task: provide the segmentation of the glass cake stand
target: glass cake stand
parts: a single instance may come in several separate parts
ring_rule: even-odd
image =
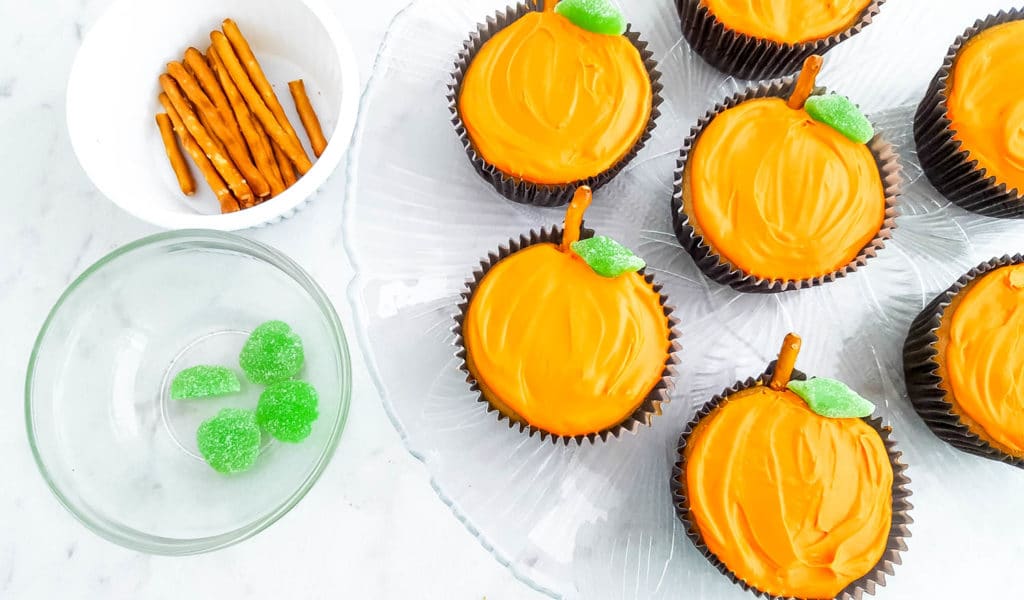
[[[678,435],[697,407],[735,381],[761,372],[788,330],[805,337],[798,367],[810,374],[840,378],[877,403],[910,467],[914,524],[903,562],[880,595],[886,598],[1008,597],[1020,589],[1015,567],[1024,559],[1024,472],[953,450],[931,434],[909,404],[902,379],[901,347],[910,323],[928,300],[981,260],[1024,249],[1024,222],[978,217],[949,204],[923,179],[911,133],[914,108],[954,38],[976,19],[1016,3],[1006,0],[903,0],[888,2],[872,26],[828,54],[819,83],[853,98],[901,152],[905,182],[897,229],[887,247],[852,276],[814,289],[771,295],[746,295],[707,281],[673,237],[669,211],[673,169],[681,143],[701,114],[748,83],[722,76],[695,56],[681,36],[673,1],[628,2],[626,14],[654,51],[665,87],[658,126],[642,153],[610,184],[597,191],[586,224],[621,241],[644,257],[681,317],[681,366],[673,399],[651,428],[601,444],[556,446],[511,430],[476,400],[458,367],[452,326],[460,291],[483,255],[529,229],[561,223],[564,209],[524,207],[502,199],[472,168],[451,125],[445,95],[455,56],[470,30],[505,5],[493,0],[418,0],[397,15],[383,43],[364,100],[350,159],[344,242],[358,271],[349,291],[357,319],[357,335],[386,408],[410,452],[424,462],[437,493],[481,543],[525,582],[553,596],[568,598],[749,598],[720,574],[687,541],[671,504],[669,481]]]

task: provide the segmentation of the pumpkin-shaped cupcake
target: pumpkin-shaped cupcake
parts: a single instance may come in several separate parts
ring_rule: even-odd
[[[904,346],[904,367],[910,399],[916,410],[938,437],[963,451],[1024,468],[1024,356],[1017,354],[1021,332],[1024,328],[1024,257],[1017,255],[991,260],[976,267],[931,301],[914,321]]]
[[[625,430],[635,431],[661,412],[661,403],[667,402],[678,348],[674,317],[652,276],[643,273],[644,262],[613,240],[581,228],[583,213],[590,201],[591,190],[581,186],[567,210],[564,231],[556,226],[516,238],[484,259],[469,284],[456,322],[457,343],[468,381],[487,406],[520,430],[561,441],[605,440]]]
[[[979,20],[955,40],[917,110],[914,127],[918,155],[925,173],[936,189],[951,201],[968,210],[995,217],[1024,217],[1024,96],[1021,92],[1024,81],[1024,9],[1014,9]]]
[[[795,73],[807,56],[824,53],[834,46],[860,32],[878,12],[884,0],[774,0],[766,2],[751,2],[747,0],[676,0],[684,35],[694,50],[711,65],[728,74],[747,79],[767,79]]]
[[[899,162],[893,147],[873,131],[871,124],[847,98],[833,94],[813,93],[815,76],[821,66],[821,57],[812,56],[795,84],[790,80],[767,83],[730,98],[700,119],[684,144],[676,170],[672,209],[676,236],[708,278],[744,292],[777,292],[817,285],[842,277],[865,264],[891,235],[896,216],[895,203],[899,193]]]
[[[793,368],[800,338],[788,335],[778,360],[760,377],[739,382],[703,406],[681,436],[671,485],[676,509],[690,539],[714,566],[736,583],[760,596],[804,600],[828,598],[858,598],[885,582],[884,574],[892,574],[909,532],[908,479],[887,427],[877,418],[869,418],[874,406],[837,380],[807,379]]]
[[[454,126],[475,169],[503,195],[514,201],[542,206],[567,204],[578,186],[585,185],[596,189],[610,180],[635,156],[649,138],[661,104],[659,74],[644,41],[627,27],[623,18],[603,0],[538,0],[537,4],[522,3],[497,14],[471,34],[457,60],[448,97]]]

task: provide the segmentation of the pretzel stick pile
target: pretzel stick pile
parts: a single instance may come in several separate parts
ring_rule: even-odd
[[[182,193],[193,195],[196,185],[182,150],[188,154],[219,201],[222,214],[255,206],[285,191],[312,167],[312,163],[249,44],[233,20],[225,18],[221,29],[210,33],[211,44],[205,54],[195,48],[188,48],[182,60],[168,63],[166,72],[159,76],[161,91],[159,100],[165,112],[155,116],[164,146]],[[315,156],[319,157],[326,148],[327,142],[305,90],[303,80],[289,81],[289,89]]]

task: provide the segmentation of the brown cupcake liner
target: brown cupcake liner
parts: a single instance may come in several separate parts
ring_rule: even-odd
[[[1024,263],[1024,256],[1018,254],[991,259],[968,271],[946,290],[934,298],[917,316],[911,326],[903,348],[904,371],[909,398],[914,408],[935,435],[951,445],[965,452],[1018,467],[1024,469],[1024,458],[1014,457],[995,447],[972,431],[954,411],[942,384],[938,361],[938,332],[944,312],[956,296],[972,282],[990,272],[1002,267]]]
[[[663,101],[661,94],[663,86],[660,82],[661,74],[646,41],[642,40],[637,32],[632,31],[630,25],[624,35],[639,52],[650,78],[652,89],[652,109],[647,126],[631,150],[615,164],[603,172],[588,178],[564,184],[543,184],[530,182],[507,174],[488,162],[475,150],[458,108],[458,102],[465,73],[478,51],[497,33],[529,12],[543,10],[543,0],[535,6],[531,3],[520,3],[497,13],[478,26],[476,31],[470,33],[455,62],[447,95],[452,123],[475,170],[503,196],[515,202],[545,207],[560,206],[568,203],[579,186],[586,185],[595,190],[612,180],[628,163],[634,159],[650,138],[661,113],[659,107]]]
[[[679,242],[709,279],[743,292],[756,293],[774,293],[811,287],[833,281],[857,270],[885,246],[885,241],[891,238],[898,214],[896,206],[901,192],[901,166],[894,146],[877,134],[867,144],[875,158],[884,187],[885,197],[885,219],[876,237],[868,243],[850,263],[835,272],[812,278],[797,280],[763,279],[744,272],[729,263],[709,246],[702,235],[698,235],[691,223],[691,217],[684,210],[683,196],[684,170],[690,155],[705,127],[720,113],[745,101],[757,98],[770,97],[788,98],[796,80],[791,77],[760,84],[730,97],[707,112],[691,130],[690,136],[683,144],[674,175],[674,191],[672,201],[673,227]],[[825,93],[825,88],[815,88],[815,95]]]
[[[1024,190],[1009,189],[1005,183],[998,183],[994,176],[989,176],[984,168],[978,166],[978,161],[971,159],[968,152],[961,149],[961,142],[955,140],[951,121],[948,117],[947,90],[956,57],[966,42],[977,34],[992,27],[1009,22],[1024,19],[1024,7],[1002,12],[977,21],[960,35],[949,49],[941,67],[934,76],[926,93],[916,112],[914,122],[914,136],[919,160],[926,175],[934,187],[949,200],[967,210],[992,217],[1024,218]]]
[[[528,438],[539,434],[542,441],[549,437],[554,444],[561,442],[568,446],[572,440],[581,446],[585,439],[594,444],[598,438],[606,442],[610,436],[616,438],[623,432],[637,433],[641,426],[650,426],[654,417],[662,414],[662,404],[668,403],[673,389],[680,348],[678,326],[679,320],[672,314],[675,309],[667,304],[667,295],[660,294],[660,301],[670,328],[670,348],[661,379],[648,393],[638,408],[621,423],[601,431],[584,435],[570,436],[557,435],[522,421],[515,421],[487,400],[468,367],[467,352],[462,332],[462,328],[472,297],[483,278],[498,262],[527,247],[540,243],[561,244],[563,230],[557,226],[532,231],[503,245],[480,261],[480,266],[467,283],[467,290],[462,293],[462,302],[458,305],[459,311],[455,318],[456,325],[453,331],[456,335],[457,357],[462,361],[458,367],[466,374],[466,380],[479,395],[478,402],[487,404],[489,412],[496,412],[499,421],[506,420],[510,429],[518,427],[521,432],[528,431]],[[638,271],[655,292],[660,292],[662,286],[654,282],[653,275]],[[593,230],[581,228],[580,239],[593,238]]]
[[[726,74],[745,79],[769,79],[791,74],[799,70],[804,60],[810,55],[823,54],[836,45],[857,34],[871,22],[885,0],[873,0],[863,11],[855,24],[842,31],[818,40],[794,44],[786,44],[755,37],[729,29],[705,6],[703,0],[676,0],[676,6],[680,17],[683,34],[693,50],[712,66]]]
[[[902,563],[900,553],[907,550],[905,538],[912,537],[908,527],[913,521],[908,512],[914,507],[907,499],[912,493],[908,487],[910,480],[906,474],[907,466],[900,461],[902,452],[896,449],[896,442],[891,439],[892,427],[883,424],[881,417],[861,419],[878,433],[886,448],[893,471],[892,502],[892,522],[885,550],[881,558],[871,571],[848,585],[835,598],[853,600],[859,600],[864,594],[873,595],[878,587],[884,587],[886,582],[885,575],[894,575],[894,566]],[[672,471],[671,489],[676,512],[689,539],[711,564],[734,583],[760,597],[776,600],[784,599],[754,587],[738,577],[707,547],[697,525],[690,517],[690,506],[685,481],[685,449],[690,436],[700,420],[712,413],[728,396],[757,385],[765,385],[770,379],[776,365],[774,360],[761,376],[737,382],[712,399],[700,408],[681,434],[677,448],[677,460]],[[804,380],[807,376],[795,369],[791,379]]]

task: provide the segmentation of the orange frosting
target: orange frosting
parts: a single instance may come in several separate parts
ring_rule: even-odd
[[[831,598],[854,581],[872,570],[884,553],[891,525],[893,472],[884,444],[876,431],[860,419],[829,419],[816,415],[793,392],[760,386],[735,393],[699,424],[686,445],[686,483],[692,517],[708,547],[738,578],[770,594],[808,599]]]
[[[573,252],[563,252],[555,244],[541,243],[523,249],[498,262],[486,275],[474,293],[462,328],[469,368],[488,400],[512,419],[521,420],[556,435],[573,436],[599,432],[620,423],[633,413],[661,378],[669,352],[669,325],[657,292],[636,272],[609,279],[598,275]]]
[[[885,218],[885,193],[876,161],[867,146],[850,141],[834,129],[811,119],[804,109],[790,109],[781,98],[760,98],[746,101],[717,115],[700,135],[686,169],[695,226],[709,245],[736,268],[764,279],[798,280],[830,274],[849,264],[878,233]]]
[[[477,53],[465,74],[457,106],[475,150],[487,162],[509,175],[539,184],[566,184],[596,176],[614,166],[631,150],[647,127],[652,108],[652,86],[640,54],[624,36],[601,35],[583,30],[555,12],[530,12],[494,35]]]
[[[792,44],[823,39],[855,25],[872,0],[705,0],[703,4],[729,29],[757,38],[766,39],[786,44]]]
[[[951,84],[948,89],[948,114],[955,139],[963,143],[961,148],[1000,183],[1024,195],[1024,62],[1024,21],[1014,21],[993,27],[974,36],[960,51],[954,63]]]
[[[949,328],[949,341],[945,352],[947,376],[958,409],[982,429],[981,434],[1006,448],[1011,454],[1024,455],[1024,264],[999,268],[977,280],[966,292],[953,314]]]

